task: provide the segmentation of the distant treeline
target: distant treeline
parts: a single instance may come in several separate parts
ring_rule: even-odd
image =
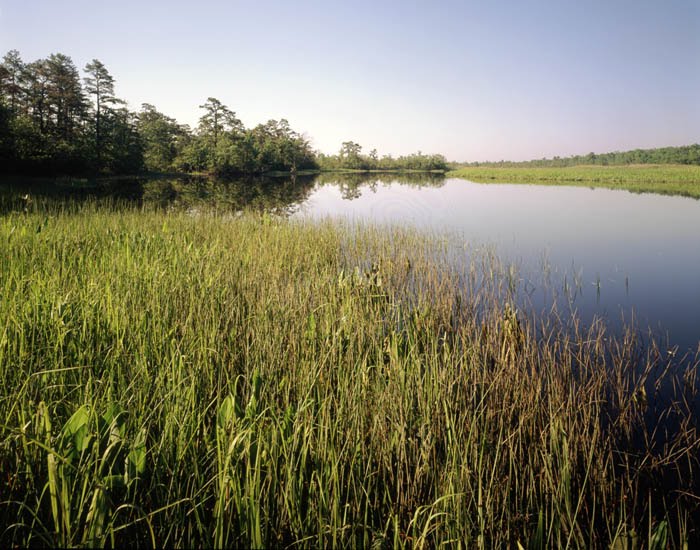
[[[10,50],[0,62],[0,173],[56,175],[61,174],[132,174],[144,172],[205,172],[219,175],[260,174],[275,171],[291,172],[322,169],[411,169],[422,170],[443,169],[447,166],[444,157],[418,154],[394,159],[388,155],[379,159],[375,150],[368,156],[360,155],[361,147],[353,142],[345,142],[338,156],[325,156],[312,150],[306,137],[293,130],[286,120],[270,120],[251,129],[246,129],[234,112],[212,96],[200,107],[204,112],[196,128],[192,129],[161,113],[152,104],[143,104],[139,112],[129,110],[124,101],[115,96],[115,81],[105,66],[96,59],[86,65],[83,78],[69,56],[57,54],[28,63],[23,61],[18,51]]]
[[[592,152],[585,155],[579,155],[567,157],[560,157],[556,156],[551,159],[542,159],[519,162],[504,161],[496,162],[476,162],[460,164],[460,166],[511,167],[565,167],[582,165],[617,166],[640,164],[673,164],[700,165],[700,143],[686,146],[657,148],[653,149],[638,149],[622,152],[614,152],[598,154]]]
[[[444,156],[440,155],[427,155],[420,152],[406,156],[402,156],[395,158],[389,155],[379,157],[376,148],[366,155],[362,155],[362,146],[352,141],[343,142],[338,155],[326,155],[319,153],[316,160],[320,168],[324,170],[407,170],[430,171],[447,170],[448,164]]]

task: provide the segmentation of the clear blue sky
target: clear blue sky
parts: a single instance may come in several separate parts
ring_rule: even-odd
[[[81,70],[93,57],[103,61],[116,80],[116,91],[135,110],[144,102],[153,103],[159,110],[194,127],[200,115],[197,107],[210,95],[229,105],[248,127],[272,118],[287,118],[294,129],[306,133],[315,148],[325,152],[337,152],[342,141],[353,140],[380,153],[441,152],[452,160],[516,160],[700,142],[700,0],[402,1],[203,1],[0,0],[0,55],[17,48],[26,62],[58,52],[69,55]]]

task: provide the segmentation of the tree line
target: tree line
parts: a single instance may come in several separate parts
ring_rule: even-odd
[[[25,62],[17,50],[11,50],[2,59],[0,66],[0,173],[29,174],[131,174],[145,172],[189,172],[221,175],[260,174],[274,171],[295,172],[302,170],[333,169],[384,169],[445,170],[448,164],[442,156],[417,154],[395,158],[388,156],[379,157],[375,149],[368,156],[361,153],[361,146],[351,141],[343,143],[339,155],[323,155],[312,150],[306,137],[292,129],[286,119],[272,120],[247,129],[233,111],[213,96],[199,106],[204,112],[194,130],[159,111],[154,105],[146,103],[136,112],[128,109],[126,102],[115,95],[115,80],[103,63],[95,59],[83,68],[83,77],[70,57],[59,53],[31,62]]]
[[[464,166],[505,167],[566,167],[583,165],[614,166],[619,166],[641,164],[675,164],[700,165],[700,144],[693,144],[687,146],[669,147],[646,149],[638,149],[621,152],[617,151],[613,152],[598,154],[591,152],[585,155],[578,155],[567,157],[560,157],[556,156],[550,159],[546,158],[519,162],[506,161],[492,162],[475,162],[464,164]]]
[[[319,153],[317,159],[319,167],[324,170],[406,170],[429,171],[440,171],[448,169],[448,163],[443,155],[427,155],[420,152],[395,158],[390,155],[379,156],[376,149],[371,150],[369,154],[362,154],[362,146],[354,141],[348,141],[342,143],[339,153],[335,155],[326,155]]]
[[[177,170],[210,172],[220,174],[259,173],[275,170],[291,171],[316,167],[315,157],[306,138],[291,129],[286,120],[272,120],[247,130],[233,111],[215,98],[210,98],[200,107],[205,112],[194,130],[161,113],[152,104],[143,104],[139,112],[130,111],[123,100],[115,96],[115,80],[102,62],[96,59],[85,65],[83,78],[71,58],[63,54],[52,54],[47,58],[25,63],[15,49],[4,56],[0,65],[0,171],[8,173],[57,174],[95,173],[117,174]]]
[[[0,155],[2,172],[72,173],[90,170],[105,170],[117,173],[137,171],[142,167],[143,153],[136,127],[137,119],[114,94],[114,80],[101,62],[94,60],[85,66],[85,76],[81,79],[79,72],[69,56],[57,54],[26,64],[15,49],[4,56],[0,65]]]

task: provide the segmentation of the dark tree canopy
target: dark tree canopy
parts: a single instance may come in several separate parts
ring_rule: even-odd
[[[60,174],[104,173],[109,174],[132,173],[144,171],[164,172],[175,170],[196,171],[225,174],[261,173],[273,170],[292,171],[317,167],[314,154],[305,138],[292,130],[286,120],[272,121],[247,130],[234,111],[214,97],[210,97],[200,106],[204,112],[195,131],[158,111],[155,106],[145,103],[138,113],[130,111],[115,92],[116,82],[105,65],[96,58],[86,65],[82,77],[70,57],[59,53],[26,64],[16,50],[11,50],[2,59],[0,69],[0,171],[7,173]]]

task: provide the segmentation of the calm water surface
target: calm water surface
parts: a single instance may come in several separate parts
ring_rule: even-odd
[[[633,317],[640,329],[650,328],[657,337],[684,350],[696,350],[700,342],[700,201],[694,199],[602,189],[506,184],[478,184],[459,179],[451,179],[419,185],[402,183],[400,177],[388,182],[367,181],[350,191],[333,181],[318,185],[299,206],[293,216],[317,219],[331,217],[404,225],[410,224],[433,231],[447,231],[455,235],[455,246],[490,247],[506,262],[516,264],[521,280],[541,289],[546,276],[550,289],[561,289],[560,297],[566,296],[567,307],[575,309],[584,322],[590,322],[594,316],[604,317],[614,330]],[[534,291],[534,303],[546,307],[547,299]]]

